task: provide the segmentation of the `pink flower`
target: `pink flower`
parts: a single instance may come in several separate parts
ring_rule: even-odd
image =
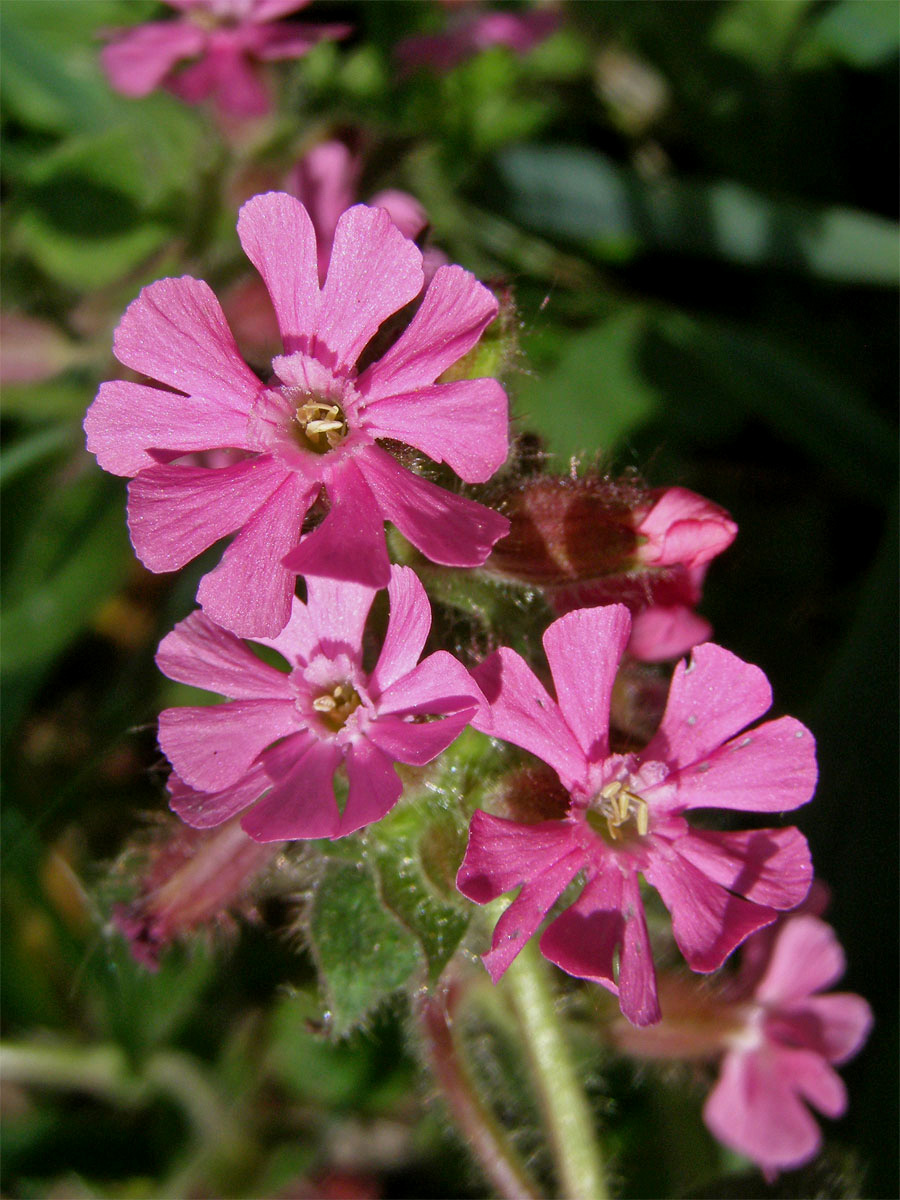
[[[170,781],[171,807],[189,824],[200,829],[217,825],[253,804],[241,823],[245,833],[262,842],[302,838],[339,838],[385,816],[403,790],[393,763],[426,764],[447,748],[470,719],[479,700],[479,691],[462,665],[448,653],[439,650],[416,665],[431,627],[430,607],[422,585],[410,568],[392,567],[389,586],[390,616],[380,655],[371,674],[363,669],[363,630],[376,590],[362,585],[318,579],[308,580],[308,604],[295,599],[290,621],[278,637],[265,641],[285,658],[291,669],[287,674],[261,661],[238,638],[214,625],[203,613],[193,613],[162,641],[156,658],[160,669],[171,678],[226,695],[231,701],[220,706],[169,709],[159,716],[159,742],[176,771]],[[350,790],[341,812],[335,799],[332,779],[339,766],[344,766]]]
[[[396,51],[397,59],[406,70],[428,65],[438,71],[447,71],[466,59],[492,46],[504,46],[522,56],[551,35],[560,24],[560,17],[555,11],[546,8],[520,12],[495,11],[462,13],[444,33],[409,37],[399,44]]]
[[[610,699],[617,666],[628,642],[631,618],[623,605],[572,612],[554,622],[542,638],[558,698],[554,701],[518,654],[504,647],[488,658],[474,674],[490,705],[472,721],[477,728],[530,750],[553,768],[570,797],[565,818],[524,824],[476,811],[457,885],[466,897],[483,904],[522,884],[522,889],[498,922],[485,964],[496,981],[577,873],[584,871],[585,885],[578,900],[551,923],[540,940],[543,954],[571,975],[596,981],[618,994],[623,1014],[637,1026],[660,1020],[655,977],[638,879],[640,873],[655,887],[672,915],[674,937],[691,969],[702,972],[714,971],[741,941],[802,899],[811,884],[811,866],[807,842],[795,828],[720,833],[692,827],[685,816],[692,809],[717,807],[736,811],[781,812],[809,801],[817,781],[812,735],[790,716],[741,732],[771,706],[771,691],[764,674],[717,645],[704,644],[676,668],[662,722],[647,746],[637,753],[611,754],[609,740]]]
[[[239,119],[265,115],[271,108],[267,92],[259,78],[255,63],[273,60],[300,58],[321,39],[344,37],[351,29],[346,25],[302,25],[278,20],[307,6],[310,0],[165,0],[183,15],[172,20],[142,24],[132,29],[118,31],[99,56],[112,86],[125,95],[141,98],[163,85],[193,105],[212,95],[221,114]],[[193,60],[191,65],[178,72],[182,60]]]
[[[767,969],[744,1004],[735,1009],[739,1017],[728,1034],[729,1048],[722,1061],[720,1078],[704,1106],[704,1120],[717,1139],[758,1163],[770,1179],[780,1170],[801,1166],[816,1155],[821,1145],[821,1134],[805,1103],[834,1119],[845,1113],[848,1101],[843,1083],[830,1064],[842,1064],[859,1051],[872,1025],[872,1012],[863,997],[847,993],[821,994],[845,973],[845,957],[831,927],[815,917],[801,914],[786,921],[773,942]]]
[[[430,560],[450,566],[478,566],[509,527],[505,517],[408,471],[378,442],[383,439],[410,444],[470,482],[485,482],[504,461],[508,447],[507,396],[494,378],[434,382],[475,344],[498,310],[496,299],[469,273],[454,265],[438,269],[412,321],[380,359],[360,368],[359,359],[383,322],[419,295],[423,280],[421,252],[395,228],[385,210],[354,206],[338,222],[326,284],[319,290],[315,233],[304,206],[287,194],[270,193],[252,199],[242,207],[237,229],[244,249],[264,279],[277,314],[285,353],[272,361],[274,376],[266,385],[243,362],[216,298],[205,283],[187,276],[153,283],[130,305],[116,331],[114,347],[120,362],[166,385],[163,389],[125,381],[104,382],[85,419],[88,447],[109,472],[134,477],[129,489],[129,525],[136,554],[152,572],[176,570],[221,538],[240,530],[217,568],[201,580],[197,598],[210,619],[243,636],[275,636],[289,619],[296,574],[315,574],[382,588],[390,576],[383,524],[388,519]],[[242,450],[243,460],[215,470],[176,462],[180,455],[216,449]],[[304,518],[317,500],[328,510],[316,528],[301,537]]]

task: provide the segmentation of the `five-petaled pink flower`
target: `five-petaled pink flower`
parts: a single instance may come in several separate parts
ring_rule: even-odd
[[[795,828],[720,833],[690,826],[687,811],[712,808],[775,813],[795,808],[812,798],[816,780],[814,742],[807,728],[789,716],[741,732],[771,706],[771,690],[763,672],[716,645],[705,643],[676,668],[662,722],[647,747],[636,753],[611,753],[609,737],[610,699],[617,666],[629,639],[630,616],[621,604],[573,612],[553,622],[542,638],[558,698],[554,701],[519,655],[505,647],[494,653],[473,673],[491,706],[472,719],[476,727],[531,751],[553,767],[571,800],[564,818],[525,824],[476,811],[457,884],[466,897],[483,904],[522,884],[521,891],[499,920],[485,964],[495,981],[505,970],[574,877],[584,871],[585,885],[580,897],[548,926],[541,939],[542,954],[572,975],[596,981],[618,994],[623,1014],[636,1025],[659,1021],[655,976],[638,877],[640,873],[656,888],[672,915],[674,937],[692,970],[714,971],[742,940],[803,899],[813,878],[807,842]]]
[[[770,1179],[780,1170],[798,1167],[813,1158],[821,1147],[821,1133],[804,1100],[830,1118],[840,1117],[847,1109],[845,1085],[830,1064],[841,1064],[858,1052],[872,1027],[872,1010],[862,997],[849,993],[821,994],[845,973],[844,955],[831,927],[814,916],[800,915],[787,919],[775,937],[765,972],[745,1000],[731,1010],[734,1020],[724,1020],[729,1047],[722,1062],[720,1078],[704,1106],[704,1121],[719,1140],[757,1162]]]
[[[221,115],[237,119],[266,115],[271,107],[267,91],[258,75],[257,62],[300,58],[322,39],[344,37],[351,29],[346,24],[306,25],[278,20],[307,6],[311,0],[165,0],[183,15],[171,20],[145,23],[132,29],[116,31],[112,40],[101,52],[101,61],[113,88],[130,97],[143,97],[164,85],[187,103],[196,104],[212,95]],[[177,69],[187,59],[192,65]]]
[[[206,283],[186,276],[153,283],[129,306],[115,333],[115,353],[121,362],[174,390],[125,381],[104,382],[85,419],[88,447],[109,472],[134,477],[129,487],[129,526],[136,553],[151,571],[174,571],[223,537],[240,530],[215,569],[201,580],[197,598],[210,619],[242,636],[275,636],[290,617],[296,574],[314,574],[383,588],[390,577],[383,521],[390,520],[428,559],[449,566],[479,566],[509,526],[504,516],[406,470],[380,440],[404,443],[449,466],[466,482],[484,482],[502,465],[508,450],[507,398],[498,381],[488,378],[434,382],[475,344],[498,310],[494,295],[458,265],[439,268],[410,323],[381,358],[362,367],[359,360],[382,324],[420,294],[423,282],[422,255],[381,210],[357,204],[338,222],[325,286],[318,286],[316,238],[307,212],[293,196],[271,193],[252,198],[242,208],[237,228],[243,247],[265,281],[276,312],[285,353],[272,361],[273,378],[264,384],[242,360],[219,304]],[[213,469],[177,462],[178,456],[217,449],[240,450],[242,460]],[[316,501],[328,511],[316,528],[300,537],[305,516]]]
[[[260,660],[243,642],[195,611],[161,642],[156,662],[168,677],[230,697],[230,702],[217,706],[168,709],[159,716],[159,741],[176,772],[170,779],[171,806],[188,824],[200,828],[217,825],[252,805],[240,824],[257,841],[342,837],[383,817],[403,791],[393,763],[424,765],[444,751],[469,721],[481,697],[464,667],[446,651],[437,651],[416,665],[431,627],[431,611],[423,587],[410,568],[391,568],[389,622],[379,658],[370,675],[363,666],[363,629],[376,591],[361,585],[314,578],[308,581],[308,604],[295,598],[290,622],[277,637],[264,642],[284,656],[291,669],[287,674]],[[334,798],[333,775],[343,764],[349,786],[342,812]]]

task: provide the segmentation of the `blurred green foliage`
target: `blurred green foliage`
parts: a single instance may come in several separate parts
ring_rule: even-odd
[[[352,21],[355,34],[281,70],[279,117],[229,144],[209,114],[161,93],[133,102],[111,92],[96,61],[104,30],[164,15],[150,0],[2,0],[0,89],[4,140],[3,309],[38,323],[9,336],[4,360],[29,364],[25,376],[5,373],[2,450],[5,1038],[4,1196],[484,1195],[484,1183],[464,1162],[413,1056],[418,1043],[397,990],[433,981],[459,945],[478,946],[451,886],[465,812],[477,790],[465,742],[419,808],[410,803],[363,837],[360,856],[287,852],[285,872],[232,932],[168,950],[156,975],[134,962],[110,915],[137,883],[122,850],[151,837],[165,800],[152,722],[171,697],[151,662],[158,639],[190,610],[201,563],[176,578],[150,576],[134,561],[125,532],[123,482],[105,477],[81,447],[80,420],[100,381],[115,374],[111,331],[140,286],[165,274],[195,273],[221,289],[243,272],[233,221],[248,188],[277,186],[298,157],[320,138],[352,130],[366,152],[362,197],[385,185],[410,189],[430,213],[432,242],[482,277],[513,288],[519,346],[507,378],[518,428],[540,433],[562,472],[573,458],[696,488],[731,509],[742,533],[708,581],[705,605],[718,639],[771,674],[779,707],[808,721],[820,742],[821,787],[802,818],[850,964],[845,984],[870,998],[878,1018],[869,1049],[845,1070],[852,1104],[823,1163],[764,1194],[896,1196],[896,431],[898,247],[896,197],[898,5],[892,0],[581,1],[566,6],[564,27],[526,58],[491,49],[446,74],[398,75],[391,56],[398,39],[441,23],[436,6],[388,2],[329,4],[328,19]],[[588,1031],[583,1047],[593,1095],[629,1181],[621,1195],[763,1195],[694,1123],[687,1144],[683,1099],[599,1055]],[[478,1068],[529,1152],[534,1105],[518,1091],[500,1014],[489,1005]],[[646,1150],[662,1128],[669,1149],[651,1162]],[[684,1081],[687,1110],[700,1104],[697,1082]]]

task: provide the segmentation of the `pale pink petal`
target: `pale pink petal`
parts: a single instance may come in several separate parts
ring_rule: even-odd
[[[390,568],[380,507],[359,468],[361,455],[342,464],[339,475],[335,468],[335,484],[327,486],[331,508],[320,525],[301,540],[299,545],[286,556],[283,565],[292,572],[310,577],[315,575],[364,584],[376,589],[386,586],[390,578]]]
[[[295,588],[295,573],[284,567],[281,562],[290,549],[296,545],[303,519],[312,498],[308,485],[301,476],[289,472],[278,489],[269,497],[226,550],[219,565],[202,579],[197,592],[198,602],[213,620],[241,636],[275,636],[289,620]]]
[[[182,394],[129,382],[114,380],[102,384],[84,419],[88,450],[96,455],[99,465],[111,473],[123,476],[134,476],[140,471],[158,465],[159,461],[149,450],[186,452],[203,451],[218,447],[249,448],[246,414],[224,406],[220,400]]]
[[[306,605],[295,595],[292,599],[291,615],[285,627],[273,637],[255,636],[254,640],[275,650],[292,666],[306,665],[316,648],[319,638],[318,631],[311,623]]]
[[[475,728],[513,743],[535,754],[552,767],[568,789],[584,781],[587,764],[584,754],[556,704],[521,657],[505,646],[494,653],[472,673],[490,706],[489,716],[481,710],[472,721]]]
[[[764,1003],[785,1006],[797,1003],[835,983],[844,973],[846,964],[843,950],[832,928],[824,922],[812,916],[800,915],[788,920],[779,931],[772,949],[767,969],[755,990],[755,997]]]
[[[847,1095],[844,1083],[838,1075],[819,1053],[804,1049],[779,1047],[776,1052],[778,1056],[782,1073],[791,1080],[798,1093],[823,1114],[833,1119],[840,1117],[847,1110]]]
[[[678,486],[664,489],[637,527],[637,532],[648,540],[638,551],[638,558],[647,565],[661,566],[682,565],[689,568],[699,567],[707,563],[730,546],[737,533],[737,526],[726,511],[700,495]]]
[[[415,297],[423,286],[422,257],[418,249],[396,229],[385,210],[356,205],[343,214],[336,229],[326,281],[321,294],[321,305],[315,352],[317,357],[339,372],[348,372],[381,324]]]
[[[307,581],[306,631],[304,642],[308,653],[305,657],[317,652],[325,653],[330,659],[344,653],[357,663],[361,663],[363,633],[366,621],[377,590],[366,585],[325,578],[311,577]]]
[[[416,548],[432,561],[443,565],[466,567],[482,565],[496,542],[509,531],[509,522],[506,517],[470,499],[456,495],[408,471],[379,446],[371,446],[357,456],[356,462],[375,498],[382,515],[393,523]]]
[[[435,721],[419,723],[391,715],[381,716],[367,728],[368,739],[394,761],[416,765],[423,765],[429,763],[447,748],[467,725],[473,709],[452,714]]]
[[[675,768],[687,766],[703,758],[764,713],[772,704],[771,689],[764,673],[757,667],[746,663],[728,651],[711,642],[695,647],[688,663],[679,663],[675,670],[663,719],[657,733],[639,757],[643,760],[665,761]]]
[[[467,847],[456,881],[459,892],[479,905],[488,903],[523,882],[526,878],[542,873],[564,858],[576,852],[580,855],[580,863],[584,866],[584,856],[574,839],[572,826],[565,821],[548,821],[528,825],[476,810],[472,817]]]
[[[410,567],[393,566],[387,591],[390,605],[387,629],[378,660],[370,679],[370,692],[377,696],[392,684],[406,675],[416,666],[431,628],[432,613],[425,589]]]
[[[817,995],[807,998],[795,1009],[784,1009],[778,1013],[779,1027],[795,1018],[802,1022],[801,1028],[813,1028],[816,1034],[807,1044],[833,1063],[843,1063],[857,1053],[867,1039],[874,1020],[872,1010],[864,998],[852,993],[831,993],[827,995]]]
[[[368,402],[421,388],[432,383],[475,345],[484,330],[497,314],[498,304],[494,295],[460,266],[447,266],[437,270],[412,321],[394,345],[359,378],[359,390]]]
[[[170,776],[167,786],[170,794],[169,807],[187,824],[194,828],[203,829],[214,827],[226,821],[255,801],[271,784],[261,764],[258,760],[247,773],[227,788],[210,792],[197,790],[189,786],[173,772]]]
[[[362,165],[360,158],[342,141],[332,140],[317,144],[302,158],[291,173],[288,186],[306,208],[312,221],[316,238],[319,281],[323,283],[326,276],[335,231],[339,217],[354,201]]]
[[[451,655],[444,651],[437,651],[396,681],[382,693],[377,702],[378,714],[437,715],[463,710],[474,710],[483,700],[480,690],[467,670]]]
[[[137,371],[187,394],[201,396],[220,403],[224,421],[247,414],[262,385],[241,357],[217,299],[205,282],[185,276],[163,279],[146,287],[128,307],[115,332],[114,351],[119,361]],[[228,439],[221,441],[217,423],[212,423],[210,446],[229,445]]]
[[[304,207],[290,195],[275,192],[253,197],[241,207],[237,230],[244,251],[262,276],[275,309],[286,355],[298,351],[309,353],[316,323],[318,300],[316,240],[312,222]]]
[[[808,729],[793,718],[785,717],[764,724],[728,742],[705,758],[670,775],[665,785],[675,782],[678,790],[673,806],[678,810],[707,807],[759,812],[782,812],[794,809],[808,802],[815,791],[817,776],[814,739]]]
[[[728,1053],[723,1061],[720,1078],[707,1100],[703,1112],[704,1121],[718,1140],[750,1158],[768,1171],[798,1166],[812,1158],[821,1146],[821,1135],[817,1124],[805,1106],[796,1096],[790,1079],[781,1074],[778,1056],[763,1050],[757,1053]]]
[[[429,223],[425,209],[413,196],[406,192],[395,189],[385,189],[372,196],[369,202],[370,206],[387,209],[393,223],[405,237],[414,241]]]
[[[239,119],[250,119],[263,116],[270,112],[272,105],[268,90],[260,77],[259,70],[241,47],[228,44],[218,47],[214,38],[207,58],[213,77],[213,91],[218,112]]]
[[[160,670],[171,679],[223,695],[231,699],[291,699],[293,694],[287,677],[284,673],[263,662],[237,637],[221,628],[202,613],[195,612],[178,624],[160,643],[155,660]]]
[[[213,792],[230,787],[240,780],[263,749],[300,727],[303,721],[292,701],[240,700],[216,706],[174,708],[163,711],[159,718],[159,743],[178,775],[184,782],[197,789]]]
[[[368,404],[364,411],[364,426],[372,438],[391,438],[418,448],[436,462],[445,462],[467,483],[483,482],[490,478],[505,461],[508,453],[508,403],[506,393],[496,380],[484,378],[435,385],[381,399]]]
[[[208,547],[244,524],[267,502],[283,482],[287,473],[278,460],[265,456],[216,469],[160,465],[141,472],[129,485],[128,524],[135,553],[152,572],[163,572],[178,569]]]
[[[174,20],[144,24],[121,34],[100,51],[100,60],[113,88],[123,94],[135,98],[146,96],[158,87],[181,59],[192,57],[202,52],[206,41],[206,34],[191,21]]]
[[[677,841],[677,853],[714,882],[756,903],[782,910],[789,910],[802,902],[808,892],[813,876],[811,856],[806,839],[795,827],[734,832],[691,830]]]
[[[700,972],[709,972],[718,968],[729,954],[749,935],[772,921],[776,914],[772,908],[756,904],[734,895],[710,879],[700,870],[678,855],[676,845],[676,854],[654,854],[643,869],[644,876],[659,892],[672,917],[672,926],[675,939],[691,969]]]
[[[619,663],[628,641],[631,622],[627,608],[621,604],[572,612],[553,622],[543,635],[543,644],[550,668],[560,709],[587,759],[593,763],[609,754],[609,718],[612,689]]]
[[[381,819],[394,805],[402,793],[403,786],[393,766],[392,759],[378,747],[365,739],[361,739],[350,748],[346,761],[346,767],[349,783],[348,796],[337,836],[346,836],[365,826]]]
[[[612,866],[590,879],[580,898],[549,926],[541,940],[542,954],[569,974],[599,983],[618,995],[623,1015],[633,1024],[641,1026],[660,1021],[655,974],[647,927],[636,874],[623,875],[616,865]],[[614,956],[617,949],[620,957],[618,973],[614,972]]]
[[[633,657],[646,662],[657,662],[679,657],[698,644],[707,640],[713,631],[710,623],[686,606],[677,605],[671,606],[653,605],[633,616],[631,636],[628,646],[628,653]]]
[[[340,748],[334,743],[315,740],[304,733],[290,737],[265,755],[265,768],[274,786],[242,819],[241,826],[249,836],[260,842],[331,837],[336,836],[339,824],[339,815],[333,789],[333,776],[341,757]]]

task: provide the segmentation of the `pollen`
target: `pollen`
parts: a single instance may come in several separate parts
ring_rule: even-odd
[[[649,829],[649,808],[646,801],[640,796],[628,789],[622,781],[613,781],[602,788],[597,799],[597,808],[588,814],[588,819],[593,828],[606,835],[613,841],[622,840],[629,831],[627,827],[631,824],[639,837],[645,836]],[[597,822],[605,820],[606,830]]]
[[[312,398],[297,407],[295,416],[301,444],[304,448],[320,454],[325,453],[339,445],[347,437],[348,429],[346,418],[340,406],[334,403]]]
[[[349,683],[338,683],[329,691],[323,693],[313,699],[312,704],[313,709],[318,712],[326,725],[335,732],[342,728],[352,713],[359,707],[361,700],[354,688]]]

